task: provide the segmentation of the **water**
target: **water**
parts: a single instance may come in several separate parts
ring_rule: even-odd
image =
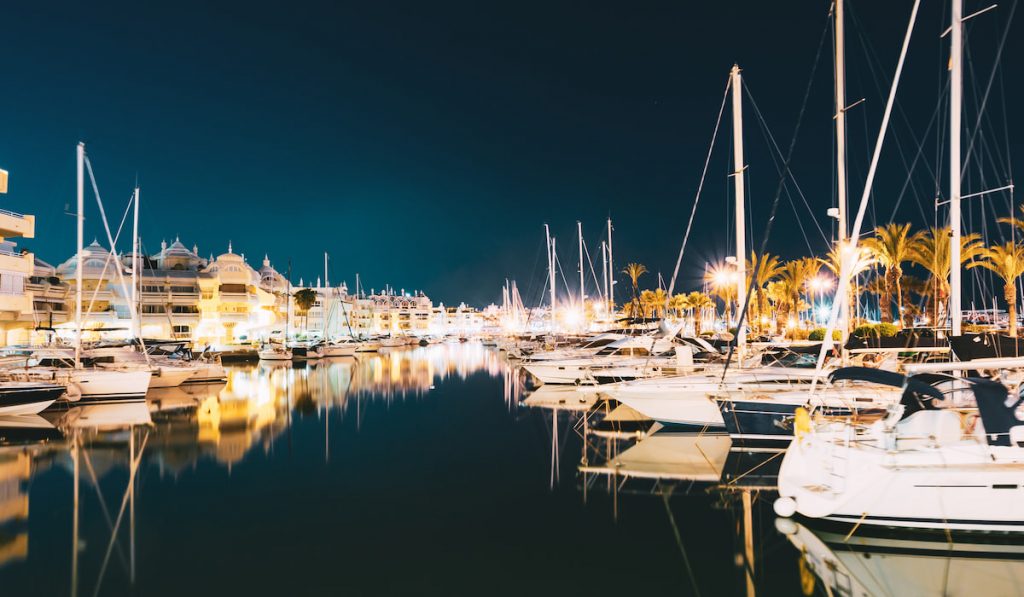
[[[60,429],[18,429],[0,421],[0,592],[4,595],[324,595],[448,595],[801,594],[827,594],[811,570],[823,571],[837,587],[854,585],[821,551],[801,526],[786,535],[776,530],[768,494],[740,489],[761,484],[758,473],[736,477],[751,466],[729,459],[727,490],[715,489],[716,483],[672,479],[693,466],[660,464],[661,478],[622,479],[584,470],[599,471],[609,457],[644,466],[650,454],[629,452],[633,441],[594,436],[580,412],[525,407],[523,381],[496,350],[473,343],[427,347],[309,365],[232,366],[228,385],[151,392],[148,405],[75,410],[51,419]],[[693,438],[664,437],[646,448],[692,452]],[[73,548],[75,528],[74,477],[76,454],[79,483],[77,554]],[[134,497],[129,492],[131,454],[139,461]],[[947,568],[957,558],[941,557],[934,562]],[[970,563],[961,576],[969,580],[977,565]]]

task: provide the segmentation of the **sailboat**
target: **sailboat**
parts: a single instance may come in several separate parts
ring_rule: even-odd
[[[1018,498],[1024,474],[1024,422],[1017,414],[1024,400],[1015,386],[1012,396],[1004,384],[984,378],[955,378],[958,393],[971,392],[979,414],[967,415],[951,408],[938,408],[947,395],[913,377],[907,380],[905,393],[899,404],[890,409],[886,417],[868,426],[855,426],[844,422],[814,428],[792,443],[785,455],[779,477],[779,495],[775,511],[784,516],[797,512],[804,516],[854,524],[950,530],[1024,532],[1024,501]],[[979,366],[971,363],[949,364],[961,369]]]
[[[906,381],[907,392],[883,419],[866,426],[844,421],[806,426],[786,451],[779,477],[779,498],[774,505],[777,513],[785,517],[798,513],[809,518],[823,518],[849,524],[957,531],[1024,532],[1024,503],[1018,496],[1024,474],[1024,411],[1020,385],[1024,359],[999,358],[953,363],[928,363],[907,367],[908,371],[934,376],[946,374],[945,392],[928,386],[916,375]],[[950,305],[952,336],[960,336],[962,323],[960,269],[960,119],[962,84],[962,0],[951,0],[950,161],[951,288]],[[960,377],[952,375],[974,375],[977,370],[987,377]],[[966,403],[975,405],[977,410],[958,408]],[[910,391],[916,382],[921,390]]]
[[[289,332],[291,299],[290,294],[290,267],[289,265],[288,287],[285,292],[286,300],[286,316],[284,336],[281,343],[277,344],[272,341],[262,344],[258,351],[259,360],[264,361],[291,361],[293,357],[293,352],[287,345]]]
[[[99,403],[143,400],[149,387],[152,374],[149,370],[126,371],[84,367],[82,342],[83,264],[86,253],[83,244],[84,220],[84,180],[86,156],[84,143],[78,143],[76,151],[77,173],[77,253],[75,271],[76,278],[75,339],[73,350],[50,349],[37,351],[27,356],[23,368],[10,368],[3,370],[6,377],[28,381],[54,383],[66,387],[68,402]],[[108,238],[113,246],[113,239],[108,232]],[[114,270],[120,275],[120,269]],[[62,399],[58,404],[66,402]]]

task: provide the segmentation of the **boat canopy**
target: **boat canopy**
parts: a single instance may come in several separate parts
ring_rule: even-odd
[[[1014,357],[1024,356],[1024,339],[1010,337],[1003,335],[991,333],[984,334],[967,334],[949,338],[949,343],[959,361],[971,361],[976,359]]]
[[[1013,428],[1024,427],[1024,422],[1018,414],[1024,398],[1019,395],[1010,397],[1008,389],[1003,384],[993,380],[973,377],[963,378],[955,378],[951,376],[944,376],[949,380],[955,380],[966,387],[974,396],[984,428],[986,441],[991,446],[1024,446],[1024,442],[1021,437],[1014,438]]]
[[[829,377],[830,381],[834,382],[843,380],[860,381],[904,389],[900,402],[904,407],[903,418],[921,410],[933,410],[937,408],[934,403],[935,400],[942,401],[945,397],[941,391],[930,383],[936,380],[936,376],[932,374],[909,377],[899,373],[874,368],[853,366],[840,368],[832,372]],[[939,376],[944,380],[954,378],[945,376]]]

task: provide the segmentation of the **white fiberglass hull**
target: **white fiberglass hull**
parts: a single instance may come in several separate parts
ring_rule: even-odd
[[[358,344],[351,344],[330,346],[323,347],[323,356],[327,358],[352,356],[356,353]]]
[[[844,432],[810,433],[790,444],[779,473],[779,493],[799,514],[811,518],[821,518],[850,524],[958,531],[1024,532],[1024,451],[1016,447],[990,446],[971,438],[937,446],[926,434],[913,449],[888,450],[871,438]],[[955,412],[941,413],[956,418]]]
[[[124,401],[144,400],[152,375],[148,370],[131,371],[96,369],[31,368],[19,372],[19,375],[31,380],[52,382],[66,386],[69,401],[81,403],[108,403]]]
[[[603,393],[649,418],[668,426],[701,427],[725,427],[718,405],[708,396],[721,384],[713,383],[698,383],[687,389],[676,388],[662,393],[652,392],[650,387],[639,390],[632,388],[616,388],[612,390],[602,390]]]
[[[163,388],[176,387],[188,380],[194,375],[194,371],[190,368],[186,367],[173,367],[159,366],[154,369],[150,384],[150,388]]]
[[[192,375],[186,381],[186,383],[215,383],[227,381],[227,373],[224,367],[218,363],[197,363],[192,368]]]
[[[774,392],[798,389],[811,379],[814,371],[787,371],[779,369],[774,371],[764,370],[754,371],[742,370],[729,374],[723,384],[720,373],[710,373],[667,378],[650,379],[611,385],[602,388],[603,393],[648,417],[667,426],[706,427],[725,427],[719,406],[710,395],[715,392],[751,390],[765,392]]]
[[[260,361],[292,361],[292,355],[291,351],[262,350],[258,352]]]

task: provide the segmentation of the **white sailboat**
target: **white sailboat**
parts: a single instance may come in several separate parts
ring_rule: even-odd
[[[66,386],[68,400],[86,403],[96,403],[143,400],[149,387],[152,374],[149,370],[129,371],[88,368],[83,367],[83,349],[82,345],[83,265],[85,254],[83,245],[84,231],[84,180],[86,159],[84,143],[78,143],[76,151],[77,176],[76,180],[77,202],[76,226],[77,230],[75,323],[75,339],[73,351],[50,350],[33,353],[25,362],[25,367],[17,370],[8,369],[4,372],[31,381],[45,381]],[[113,238],[107,229],[108,239],[113,247]],[[115,269],[119,276],[122,270]]]
[[[868,426],[857,426],[844,422],[821,425],[801,435],[787,450],[780,471],[776,511],[785,517],[797,513],[810,518],[822,518],[851,524],[948,530],[1024,532],[1024,500],[1018,499],[1024,477],[1024,423],[1017,414],[1023,402],[1016,387],[1011,397],[1004,385],[985,379],[959,378],[957,393],[972,392],[979,412],[976,416],[937,406],[947,396],[933,388],[907,394],[884,418]],[[950,365],[962,369],[978,366],[970,363]]]

